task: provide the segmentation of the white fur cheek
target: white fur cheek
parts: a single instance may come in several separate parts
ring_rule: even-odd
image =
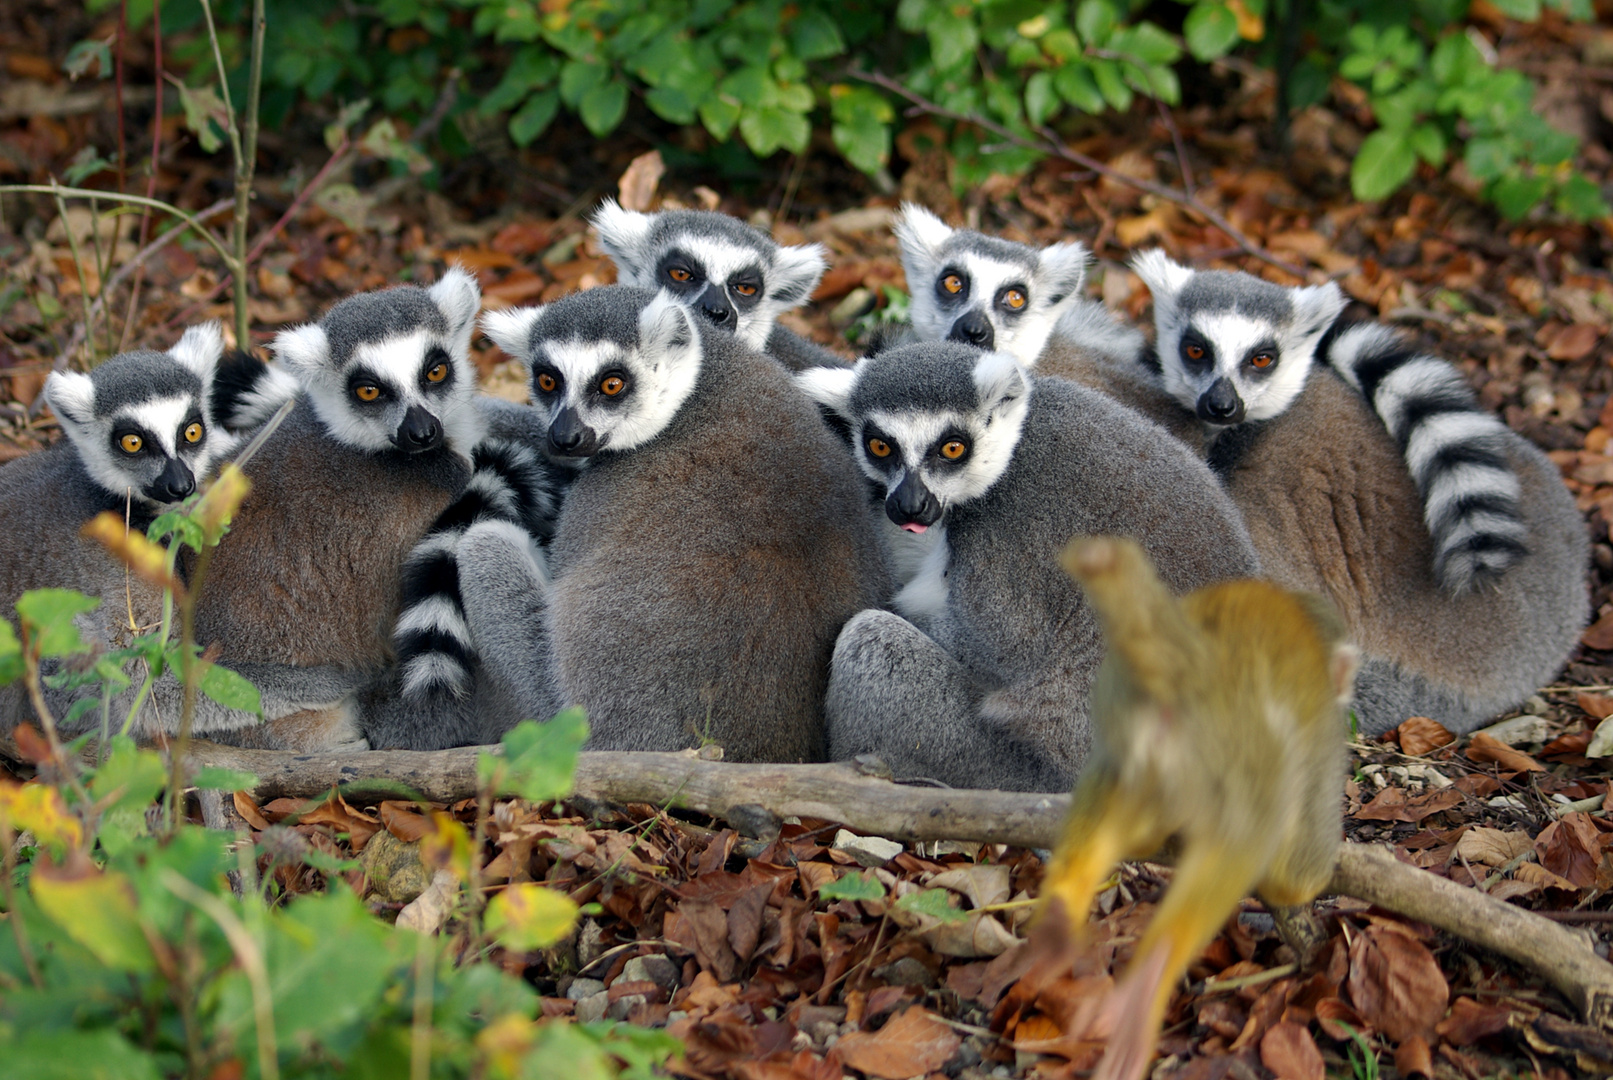
[[[1282,414],[1302,392],[1312,364],[1309,359],[1301,360],[1285,358],[1278,370],[1265,384],[1254,399],[1245,403],[1245,419],[1251,421],[1265,420]]]
[[[765,351],[765,346],[776,322],[775,316],[771,313],[763,314],[759,310],[748,318],[742,319],[736,335],[739,340],[756,351]]]
[[[332,390],[324,385],[310,385],[306,391],[316,413],[327,432],[337,442],[354,449],[367,452],[383,452],[393,447],[389,431],[378,430],[374,423],[355,415],[346,400],[345,392]]]
[[[900,614],[920,624],[941,615],[945,609],[949,598],[949,587],[947,576],[950,554],[944,527],[936,526],[916,537],[904,532],[900,535],[916,547],[921,544],[927,548],[912,578],[892,599],[892,605]]]

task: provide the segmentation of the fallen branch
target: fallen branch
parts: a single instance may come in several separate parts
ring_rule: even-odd
[[[958,112],[928,100],[883,73],[850,71],[851,77],[876,85],[909,101],[916,111],[979,127],[1022,148],[1056,156],[1096,173],[1178,205],[1204,219],[1227,235],[1246,253],[1302,280],[1307,277],[1304,269],[1280,259],[1240,230],[1222,215],[1205,204],[1197,196],[1158,183],[1130,176],[1097,159],[1070,148],[1049,128],[1038,129],[1043,141],[1039,142],[1025,138],[1010,129],[976,114]]]
[[[728,820],[741,829],[788,816],[827,819],[866,833],[908,841],[961,840],[1048,849],[1055,845],[1070,801],[1067,795],[917,787],[896,784],[857,764],[774,765],[722,763],[690,753],[584,752],[579,758],[574,795],[603,802],[663,804]],[[1400,862],[1386,848],[1348,843],[1342,845],[1330,892],[1358,898],[1383,909],[1431,925],[1531,968],[1564,994],[1591,1024],[1613,1030],[1613,966],[1597,956],[1581,938],[1546,918]],[[214,766],[253,773],[259,778],[251,793],[258,799],[321,797],[336,786],[353,802],[366,793],[395,795],[400,784],[433,801],[452,802],[476,794],[476,758],[484,749],[474,747],[432,752],[386,751],[352,754],[302,754],[193,743],[187,756],[191,768]],[[16,757],[8,740],[0,737],[0,751]]]

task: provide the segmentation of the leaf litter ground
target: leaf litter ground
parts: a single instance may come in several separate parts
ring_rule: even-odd
[[[1295,119],[1290,155],[1262,149],[1273,93],[1259,72],[1217,68],[1169,124],[1145,110],[1079,134],[1073,145],[1129,176],[1192,189],[1278,259],[1335,277],[1354,300],[1463,366],[1487,405],[1553,455],[1594,537],[1593,622],[1564,676],[1501,730],[1460,740],[1415,717],[1385,739],[1353,747],[1355,770],[1345,794],[1349,838],[1391,844],[1402,860],[1579,928],[1605,957],[1613,924],[1613,828],[1596,801],[1608,794],[1607,766],[1586,756],[1595,726],[1613,711],[1613,347],[1608,225],[1505,224],[1469,199],[1459,168],[1443,180],[1426,173],[1390,202],[1363,206],[1348,198],[1347,167],[1364,134],[1362,105],[1346,85]],[[491,960],[534,981],[548,1015],[610,1016],[668,1028],[686,1043],[681,1072],[698,1077],[1076,1076],[1094,1067],[1096,1010],[1171,874],[1168,865],[1127,864],[1098,898],[1088,954],[1071,970],[1036,970],[1022,940],[1043,867],[1037,852],[967,844],[859,846],[830,821],[787,822],[778,837],[748,838],[716,822],[651,807],[498,803],[486,850],[488,886],[537,880],[596,907],[567,942],[537,953],[493,952]],[[545,301],[615,279],[611,265],[586,234],[583,216],[606,193],[653,205],[719,208],[769,226],[782,242],[825,242],[834,264],[795,329],[849,349],[845,331],[866,332],[905,284],[887,222],[899,197],[1022,241],[1082,238],[1097,254],[1091,292],[1135,319],[1147,317],[1147,291],[1121,264],[1131,251],[1163,243],[1178,257],[1296,280],[1242,255],[1228,237],[1173,205],[1056,162],[955,195],[937,128],[917,119],[897,141],[896,190],[880,194],[823,148],[773,174],[733,180],[692,165],[656,181],[629,164],[653,145],[699,155],[702,135],[667,130],[646,118],[606,144],[563,126],[526,152],[486,139],[428,190],[358,155],[269,244],[253,275],[254,345],[353,291],[435,276],[456,260],[478,275],[490,308]],[[1536,978],[1448,936],[1338,898],[1320,907],[1331,936],[1314,968],[1298,972],[1259,902],[1249,899],[1191,971],[1168,1014],[1160,1052],[1183,1080],[1235,1077],[1579,1075],[1613,1072],[1613,1047]],[[36,396],[102,275],[134,252],[135,216],[101,226],[105,267],[67,241],[93,239],[89,215],[8,199],[0,236],[0,461],[58,437]],[[341,877],[390,918],[431,883],[419,846],[434,828],[416,803],[254,804],[236,799],[275,886],[292,895]],[[52,106],[0,119],[0,180],[41,183],[87,146],[113,145],[110,86],[65,83],[49,58],[107,27],[25,15],[0,15],[0,54],[12,79]],[[1537,28],[1508,26],[1502,55],[1542,79],[1541,110],[1586,137],[1581,167],[1607,182],[1613,79],[1589,60],[1613,54],[1613,30],[1565,25],[1549,14]],[[178,242],[146,262],[140,299],[125,327],[126,292],[113,296],[110,349],[170,345],[185,324],[221,316],[216,265],[200,245]],[[267,230],[323,161],[318,116],[267,134],[253,229]],[[178,117],[166,120],[157,194],[195,211],[228,193],[228,169],[193,146]],[[492,391],[520,398],[522,377],[484,340],[476,359]],[[471,822],[475,806],[430,807]],[[151,76],[135,45],[130,79]]]

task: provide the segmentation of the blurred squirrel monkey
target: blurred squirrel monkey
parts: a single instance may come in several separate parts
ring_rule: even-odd
[[[1108,650],[1092,691],[1092,752],[1074,791],[1071,813],[1042,887],[1044,902],[1060,901],[1073,926],[1085,922],[1096,888],[1121,858],[1151,855],[1173,835],[1181,842],[1174,878],[1107,1008],[1115,1024],[1097,1080],[1134,1080],[1145,1072],[1174,985],[1251,888],[1272,906],[1295,906],[1312,901],[1330,879],[1340,838],[1346,731],[1344,714],[1357,664],[1356,649],[1344,641],[1342,623],[1324,600],[1251,579],[1218,583],[1176,600],[1163,585],[1141,549],[1128,539],[1102,537],[1073,540],[1062,556],[1062,566],[1083,586],[1102,623]]]

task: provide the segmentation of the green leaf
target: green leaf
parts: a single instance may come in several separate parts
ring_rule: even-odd
[[[47,1031],[19,1032],[0,1039],[7,1080],[159,1080],[161,1074],[152,1055],[136,1048],[111,1029],[80,1030],[66,1028]]]
[[[104,964],[116,970],[140,973],[155,971],[156,962],[139,920],[137,896],[128,878],[117,872],[95,872],[83,877],[64,880],[35,872],[30,879],[30,892],[41,911]]]
[[[1040,127],[1058,110],[1060,103],[1058,93],[1053,82],[1053,77],[1049,72],[1041,71],[1032,74],[1026,81],[1024,94],[1026,117],[1032,125]]]
[[[115,168],[115,163],[100,156],[93,146],[86,146],[74,156],[71,163],[63,172],[64,179],[71,185],[78,185],[86,178],[103,171],[107,171]]]
[[[201,149],[206,153],[215,153],[222,145],[222,134],[228,130],[228,115],[222,100],[212,86],[191,87],[181,82],[178,86],[187,126],[197,137]]]
[[[645,102],[657,115],[675,124],[686,126],[695,122],[697,115],[697,101],[683,90],[669,85],[649,88],[645,94]]]
[[[1516,173],[1496,180],[1489,192],[1489,196],[1504,216],[1512,221],[1521,218],[1547,198],[1552,183],[1548,177]]]
[[[33,647],[41,656],[60,657],[88,651],[89,646],[82,640],[74,620],[76,616],[93,611],[100,606],[101,601],[72,590],[52,589],[26,591],[16,602],[16,609]]]
[[[1049,57],[1059,61],[1067,61],[1081,55],[1081,45],[1073,32],[1066,27],[1060,26],[1051,30],[1039,39],[1040,48]]]
[[[528,882],[509,886],[490,900],[486,910],[485,923],[487,931],[508,948],[525,951],[547,948],[561,940],[569,933],[578,916],[578,906],[570,897],[536,883]]]
[[[200,790],[214,790],[230,792],[249,791],[257,786],[259,779],[254,773],[213,766],[206,766],[197,772],[191,779],[191,785]]]
[[[603,137],[615,129],[625,115],[628,92],[624,81],[614,80],[594,87],[585,93],[578,105],[578,114],[590,131],[596,137]]]
[[[777,107],[764,106],[760,108],[745,110],[739,121],[739,129],[747,144],[758,157],[766,157],[781,147],[797,153],[805,149],[810,133],[810,122],[804,115]]]
[[[1134,58],[1144,64],[1171,64],[1181,57],[1181,50],[1172,37],[1154,23],[1144,22],[1123,28],[1112,35],[1108,48]]]
[[[888,165],[891,145],[891,134],[888,126],[875,120],[859,120],[851,123],[835,122],[831,128],[831,137],[837,148],[851,165],[866,174],[873,174]]]
[[[1084,62],[1073,61],[1062,66],[1053,73],[1054,86],[1066,102],[1088,113],[1096,115],[1106,111],[1107,103],[1094,78],[1092,68]]]
[[[959,65],[972,56],[979,42],[978,30],[972,19],[957,16],[947,9],[944,14],[932,15],[924,27],[930,44],[932,61],[937,71],[947,71]]]
[[[1130,108],[1134,95],[1121,76],[1121,70],[1119,64],[1111,60],[1102,59],[1093,61],[1091,67],[1095,81],[1104,99],[1116,110],[1123,112]]]
[[[1416,164],[1416,154],[1406,132],[1380,130],[1372,133],[1364,140],[1352,165],[1351,183],[1354,196],[1363,201],[1378,201],[1393,193],[1411,176]]]
[[[104,803],[107,811],[126,806],[143,808],[151,802],[167,782],[167,768],[160,754],[140,749],[131,737],[115,734],[110,741],[110,751],[89,784],[90,796],[98,803]]]
[[[818,893],[819,899],[832,900],[847,900],[866,901],[883,899],[886,895],[886,890],[869,869],[860,873],[849,873],[821,887]]]
[[[1444,163],[1447,150],[1446,138],[1440,128],[1430,123],[1423,123],[1415,126],[1409,133],[1410,142],[1417,155],[1428,164],[1437,168]]]
[[[894,905],[907,913],[932,917],[947,925],[956,925],[968,921],[969,913],[960,910],[953,895],[947,889],[927,889],[900,897]]]
[[[1464,160],[1470,173],[1479,180],[1487,181],[1499,178],[1512,168],[1518,158],[1512,138],[1504,137],[1469,138],[1464,151]]]
[[[237,673],[215,663],[209,665],[202,675],[198,689],[211,700],[227,708],[262,715],[261,697],[258,690],[249,680]]]
[[[588,725],[582,708],[571,708],[562,712],[546,723],[524,721],[506,734],[501,741],[503,757],[481,754],[478,763],[479,780],[495,783],[494,795],[515,795],[537,802],[561,798],[571,792],[578,753],[588,737]]]
[[[1229,52],[1239,39],[1238,19],[1225,4],[1211,0],[1204,2],[1196,2],[1184,21],[1183,34],[1189,52],[1202,62],[1218,58]]]
[[[108,40],[88,39],[76,43],[68,52],[62,63],[62,70],[71,80],[76,81],[87,73],[91,64],[98,64],[97,77],[103,79],[111,77],[114,73]]]
[[[565,62],[560,74],[559,87],[562,100],[569,106],[575,108],[579,107],[582,99],[588,92],[607,82],[610,77],[610,71],[605,65],[595,62],[575,60]]]
[[[711,135],[720,141],[727,139],[740,117],[742,110],[740,103],[730,97],[714,95],[709,97],[700,105],[699,112],[701,121]]]
[[[808,9],[797,16],[790,28],[791,45],[796,56],[804,61],[819,60],[845,52],[846,43],[834,21],[826,14],[818,10]]]
[[[1117,23],[1118,19],[1115,9],[1107,0],[1082,0],[1076,11],[1076,29],[1083,43],[1089,46],[1101,47],[1106,45]]]
[[[1554,200],[1554,206],[1558,213],[1577,221],[1588,221],[1607,216],[1611,212],[1598,184],[1577,171],[1563,182]]]
[[[527,146],[547,129],[557,113],[560,101],[558,93],[551,89],[532,94],[517,112],[512,115],[508,123],[508,130],[512,140],[518,146]]]
[[[6,685],[23,675],[25,670],[22,658],[20,642],[10,622],[0,618],[0,686]]]
[[[1541,0],[1492,0],[1494,6],[1504,14],[1513,19],[1524,22],[1537,22],[1541,13]]]

